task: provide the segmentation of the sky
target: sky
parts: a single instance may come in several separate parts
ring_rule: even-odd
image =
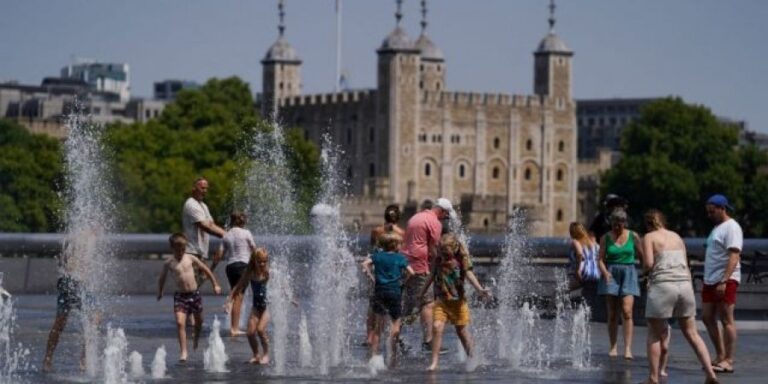
[[[575,98],[647,97],[679,95],[689,102],[707,105],[718,115],[746,121],[749,129],[768,133],[768,43],[768,0],[559,0],[557,4],[555,31],[574,52],[573,94]],[[44,76],[57,76],[61,68],[77,57],[130,64],[132,93],[136,96],[151,96],[152,82],[167,79],[185,79],[203,82],[210,77],[238,76],[248,82],[255,93],[261,88],[261,58],[277,37],[277,0],[0,0],[0,81],[12,80],[38,85]],[[447,90],[532,94],[533,52],[548,30],[548,0],[430,0],[427,33],[446,55]],[[286,37],[302,58],[304,93],[331,92],[335,77],[335,0],[286,0]],[[342,64],[352,88],[373,88],[376,83],[376,50],[395,25],[395,0],[342,0]],[[420,32],[419,0],[405,0],[403,26],[414,41]]]

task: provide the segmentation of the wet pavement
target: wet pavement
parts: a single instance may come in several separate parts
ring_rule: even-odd
[[[128,352],[137,351],[143,356],[144,368],[147,372],[157,348],[164,344],[167,350],[168,378],[159,380],[146,377],[132,380],[136,382],[236,383],[257,381],[271,383],[294,382],[318,383],[323,382],[358,382],[377,381],[399,383],[465,383],[637,383],[643,381],[647,372],[645,345],[646,328],[635,327],[634,361],[607,358],[607,336],[604,324],[592,323],[592,360],[589,368],[575,369],[566,361],[554,360],[549,367],[540,370],[529,368],[516,369],[494,360],[483,362],[473,371],[468,372],[458,353],[458,344],[452,330],[447,330],[444,344],[451,349],[441,360],[440,370],[432,375],[424,371],[428,361],[428,354],[413,352],[402,359],[398,367],[371,375],[365,361],[366,349],[357,346],[364,338],[364,325],[360,325],[356,334],[349,336],[347,353],[349,357],[343,367],[332,369],[328,376],[322,376],[310,368],[299,368],[298,356],[288,356],[286,375],[275,375],[272,368],[245,364],[251,354],[245,337],[229,338],[227,330],[221,331],[229,358],[227,373],[207,373],[203,367],[203,352],[207,346],[207,337],[214,315],[226,323],[226,316],[223,309],[224,297],[205,296],[205,324],[199,350],[192,352],[187,364],[177,364],[178,346],[172,311],[172,298],[167,296],[159,303],[153,296],[123,296],[111,301],[106,321],[125,330],[128,342]],[[55,314],[55,296],[35,295],[14,296],[17,317],[14,339],[30,349],[30,368],[20,373],[21,381],[33,383],[90,382],[79,371],[81,344],[76,320],[72,319],[63,335],[54,359],[54,372],[46,375],[39,372],[47,336]],[[722,383],[765,383],[768,369],[764,362],[768,341],[768,330],[740,331],[735,374],[720,376]],[[673,333],[668,383],[702,383],[704,378],[694,354],[676,328]],[[420,332],[411,327],[403,331],[406,341],[413,346],[418,345]],[[289,343],[297,343],[297,336],[291,336]]]

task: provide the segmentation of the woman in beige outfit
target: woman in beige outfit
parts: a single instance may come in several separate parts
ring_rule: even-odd
[[[662,360],[666,360],[669,339],[667,320],[673,317],[678,319],[682,333],[696,354],[706,373],[706,383],[718,383],[717,379],[711,365],[709,353],[697,330],[695,322],[696,306],[690,271],[687,264],[686,249],[683,240],[674,232],[666,229],[664,217],[659,210],[650,210],[645,215],[646,228],[650,231],[643,237],[643,268],[649,276],[648,292],[646,306],[646,316],[648,323],[647,353],[649,361],[649,377],[646,383],[659,383]]]

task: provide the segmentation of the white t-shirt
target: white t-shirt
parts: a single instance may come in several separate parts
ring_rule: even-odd
[[[186,200],[183,208],[182,221],[183,229],[184,233],[187,237],[188,241],[186,249],[186,253],[194,254],[204,258],[208,258],[209,240],[209,234],[200,228],[197,223],[205,221],[213,222],[213,219],[205,203],[191,197]]]
[[[224,259],[227,265],[238,262],[248,263],[250,261],[251,249],[256,247],[252,234],[249,230],[237,227],[233,227],[223,236],[221,246],[224,252]]]
[[[714,228],[707,239],[704,270],[704,283],[708,285],[713,285],[718,283],[723,280],[724,275],[729,259],[728,249],[731,248],[742,250],[743,240],[743,234],[740,225],[733,219],[729,219]],[[735,268],[729,279],[740,282],[740,263],[737,263]]]

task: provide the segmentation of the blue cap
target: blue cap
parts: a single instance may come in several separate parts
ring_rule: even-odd
[[[707,200],[707,204],[711,204],[719,207],[723,207],[733,211],[734,209],[729,203],[728,199],[723,195],[721,194],[716,194],[712,196]]]

